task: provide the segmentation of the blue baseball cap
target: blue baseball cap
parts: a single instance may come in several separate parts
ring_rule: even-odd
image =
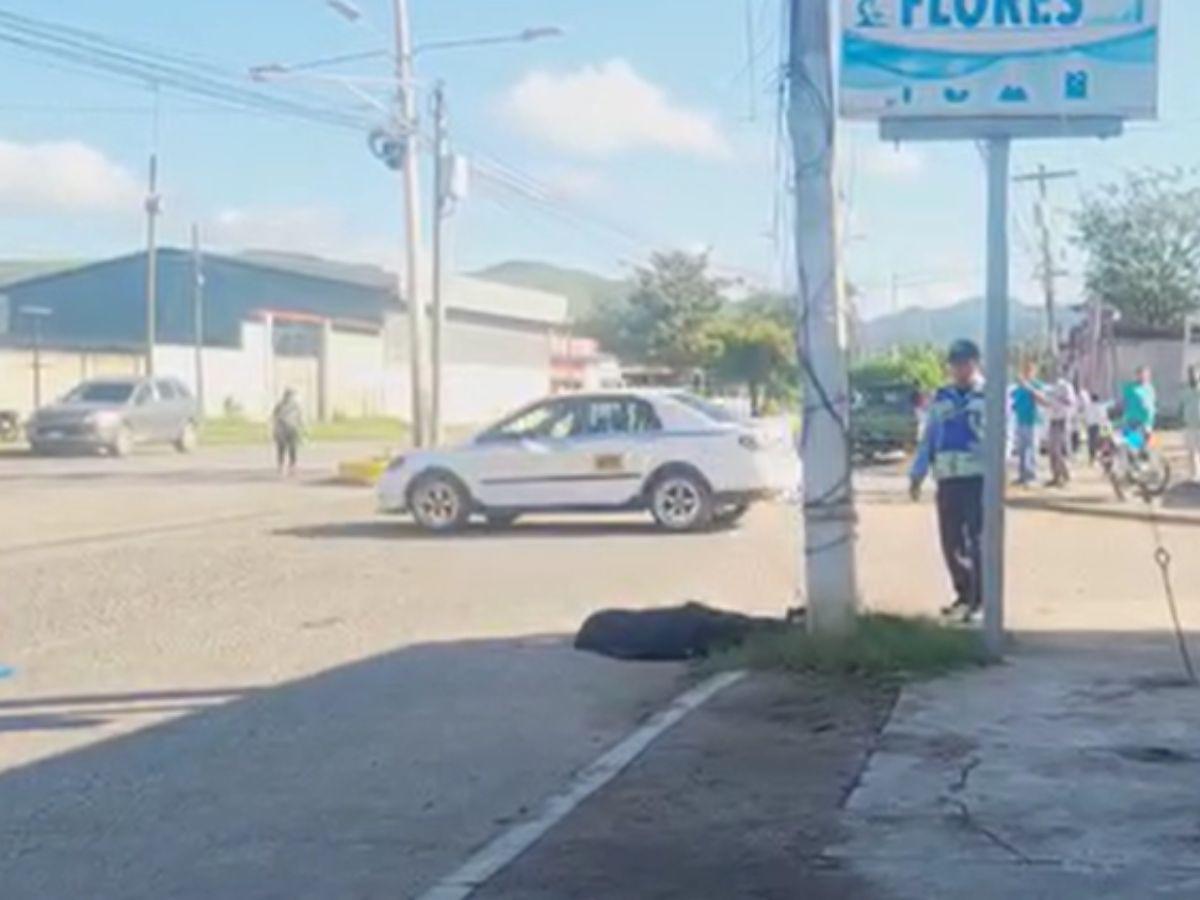
[[[947,356],[950,363],[978,362],[981,358],[980,349],[976,343],[968,339],[960,339],[953,342],[950,347]]]

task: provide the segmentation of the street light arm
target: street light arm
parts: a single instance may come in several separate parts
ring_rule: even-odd
[[[415,47],[412,52],[413,56],[432,51],[504,44],[527,43],[543,39],[563,36],[565,32],[561,28],[554,26],[528,28],[512,34],[482,36],[471,38],[451,39],[426,43]]]
[[[248,71],[251,78],[259,82],[271,82],[290,81],[338,85],[354,95],[373,109],[390,115],[392,109],[390,105],[372,94],[360,85],[376,85],[394,87],[396,79],[389,77],[370,77],[325,75],[302,71],[297,72],[282,64],[273,63],[251,67]]]

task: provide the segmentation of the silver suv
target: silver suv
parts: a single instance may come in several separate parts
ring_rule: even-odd
[[[188,388],[175,378],[110,377],[83,382],[57,402],[35,411],[27,426],[27,436],[33,452],[43,454],[58,451],[98,451],[117,456],[126,456],[139,444],[172,444],[181,452],[190,452],[196,445],[197,404]]]

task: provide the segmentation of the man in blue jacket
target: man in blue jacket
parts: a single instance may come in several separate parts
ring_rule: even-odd
[[[938,390],[930,407],[924,432],[910,472],[911,496],[918,500],[924,480],[931,474],[937,483],[936,501],[941,545],[956,596],[955,603],[942,611],[947,614],[959,613],[968,621],[982,605],[981,573],[982,568],[983,482],[984,473],[983,438],[985,402],[980,367],[980,349],[971,340],[958,340],[951,346],[948,359],[952,382]]]

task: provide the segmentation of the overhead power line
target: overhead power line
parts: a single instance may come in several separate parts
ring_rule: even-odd
[[[166,52],[62,24],[0,11],[0,42],[58,62],[117,77],[126,82],[173,92],[231,107],[359,130],[369,125],[369,119],[361,112],[316,101],[291,91],[253,87],[246,84],[244,75],[194,56]]]

